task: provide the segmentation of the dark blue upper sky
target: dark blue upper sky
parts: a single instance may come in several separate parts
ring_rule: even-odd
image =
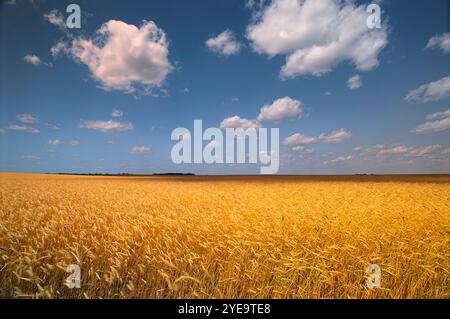
[[[298,174],[371,173],[450,173],[450,67],[449,0],[394,0],[378,2],[382,10],[382,28],[375,31],[363,29],[356,18],[370,2],[343,3],[337,0],[323,0],[324,5],[333,4],[339,14],[353,10],[354,16],[339,19],[328,7],[307,9],[308,2],[289,0],[254,2],[241,0],[191,1],[75,1],[81,8],[81,29],[68,29],[59,23],[67,18],[66,8],[72,1],[2,1],[0,27],[0,170],[36,172],[119,172],[142,173],[181,171],[210,174],[258,173],[258,167],[246,165],[174,165],[169,156],[174,142],[170,140],[171,131],[180,126],[192,129],[194,119],[202,119],[205,127],[219,127],[225,119],[235,116],[257,122],[262,106],[280,107],[289,99],[299,113],[295,116],[281,115],[282,119],[259,118],[263,127],[280,127],[281,149],[280,173]],[[164,39],[153,39],[144,29],[163,33]],[[378,65],[360,62],[361,57],[375,57]],[[371,35],[382,42],[381,48],[372,48]],[[103,25],[110,33],[100,38],[97,32]],[[62,49],[52,55],[51,48],[59,43]],[[321,24],[326,24],[330,34],[321,32]],[[293,5],[295,10],[284,10],[283,5]],[[101,50],[110,43],[114,51]],[[344,39],[355,30],[352,40]],[[322,47],[320,53],[308,50]]]

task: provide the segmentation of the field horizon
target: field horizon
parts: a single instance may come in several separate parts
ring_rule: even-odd
[[[0,296],[22,298],[351,298],[449,298],[450,245],[450,175],[381,176],[191,176],[92,176],[0,173]],[[66,285],[67,267],[75,264],[81,268],[81,288],[69,289]],[[367,286],[367,267],[374,264],[381,268],[381,286],[376,289]]]

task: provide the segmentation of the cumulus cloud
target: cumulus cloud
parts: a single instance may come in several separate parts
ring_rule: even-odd
[[[25,61],[36,66],[40,65],[41,63],[41,61],[39,57],[35,55],[33,55],[27,54],[24,58]]]
[[[133,125],[131,123],[127,122],[121,122],[110,120],[106,121],[100,120],[80,120],[80,122],[79,127],[88,129],[95,130],[105,133],[116,132],[121,132],[131,130],[133,129]]]
[[[247,37],[251,42],[254,50],[261,54],[266,54],[270,57],[281,55],[286,56],[286,62],[281,71],[281,78],[293,78],[297,76],[311,74],[317,76],[324,74],[332,70],[339,62],[348,61],[354,63],[357,69],[363,71],[367,71],[379,66],[378,55],[388,42],[388,34],[386,24],[379,29],[368,29],[366,22],[369,16],[364,5],[357,6],[353,1],[331,0],[273,0],[270,4],[255,13],[253,21],[247,28]]]
[[[424,103],[429,102],[442,100],[450,98],[450,75],[439,80],[422,85],[418,88],[411,91],[406,95],[405,99],[408,101],[412,101]]]
[[[299,133],[296,133],[286,138],[283,142],[284,145],[291,145],[310,144],[315,142],[319,139],[317,137],[311,136],[306,136]]]
[[[53,66],[52,63],[43,62],[38,56],[32,54],[28,54],[24,56],[24,60],[29,63],[35,66],[45,65],[49,67],[51,67]]]
[[[428,121],[414,128],[411,132],[416,133],[429,133],[438,132],[446,130],[450,128],[450,109],[442,112],[438,112],[427,115],[426,118]]]
[[[129,152],[132,154],[145,155],[149,155],[151,151],[151,149],[147,147],[143,146],[140,146],[134,145],[130,148]]]
[[[18,131],[23,132],[36,134],[41,132],[37,129],[33,127],[26,125],[21,125],[11,124],[13,125],[9,125],[7,129],[10,130],[14,131]]]
[[[80,142],[76,140],[65,140],[53,139],[48,141],[48,144],[53,145],[59,145],[72,146],[76,146],[80,144]]]
[[[49,12],[45,14],[44,15],[44,19],[50,23],[57,26],[62,29],[66,29],[66,25],[63,16],[58,10],[54,9]]]
[[[111,116],[114,117],[121,117],[123,116],[123,112],[122,111],[117,109],[113,109]]]
[[[250,128],[260,128],[261,126],[259,122],[255,120],[251,120],[239,117],[240,116],[233,116],[223,120],[220,125],[221,130],[222,129],[229,128],[241,128],[245,129]]]
[[[344,128],[340,128],[342,129],[332,131],[331,133],[321,133],[318,137],[312,136],[306,136],[299,133],[296,133],[286,138],[283,142],[284,145],[297,145],[308,144],[317,142],[328,143],[341,143],[351,138],[353,134],[348,130]]]
[[[63,41],[59,41],[61,42],[58,42],[54,45],[51,47],[50,51],[53,57],[55,58],[60,55],[65,54],[70,54],[70,49],[67,43]]]
[[[430,38],[426,46],[427,49],[434,48],[439,48],[445,53],[450,53],[450,33],[445,33],[445,34],[433,36],[434,37]]]
[[[144,21],[140,27],[117,20],[110,20],[98,30],[93,38],[85,39],[80,37],[73,40],[69,47],[61,42],[52,48],[52,53],[68,52],[71,57],[87,66],[91,72],[94,79],[100,82],[103,89],[110,90],[120,90],[130,93],[138,90],[140,84],[146,92],[154,88],[160,88],[168,75],[173,69],[168,57],[169,53],[168,44],[165,33],[152,21]]]
[[[228,56],[236,54],[240,51],[241,44],[235,40],[234,34],[228,29],[227,29],[215,37],[209,38],[205,43],[206,47],[212,51],[219,54],[224,56]]]
[[[344,128],[340,128],[342,129],[332,131],[330,134],[322,133],[319,136],[319,140],[320,140],[325,143],[340,143],[351,138],[352,137],[352,133],[348,130]]]
[[[30,114],[19,114],[16,116],[19,121],[23,123],[29,124],[38,123],[39,121],[39,119]]]
[[[350,77],[347,82],[347,86],[351,89],[353,90],[361,87],[362,85],[362,81],[360,76],[359,75],[355,75],[355,76]]]
[[[257,118],[260,121],[279,121],[283,119],[290,118],[297,118],[301,117],[302,113],[301,102],[297,100],[293,99],[289,97],[285,97],[276,100],[270,105],[265,105],[261,108],[260,113]]]

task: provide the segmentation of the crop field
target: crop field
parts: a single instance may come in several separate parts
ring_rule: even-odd
[[[443,176],[254,177],[202,177],[196,176],[146,177],[69,176],[2,173],[0,177],[0,298],[17,298],[450,298],[450,176]],[[71,264],[78,265],[81,271],[80,288],[69,289],[65,283],[68,273],[65,268]],[[381,286],[370,290],[366,283],[369,264],[377,264],[381,271]]]

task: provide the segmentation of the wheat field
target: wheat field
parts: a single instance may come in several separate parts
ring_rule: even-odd
[[[0,298],[17,298],[450,298],[450,176],[328,177],[102,177],[1,173],[0,181]],[[69,289],[65,284],[68,264],[78,264],[81,270],[81,288]],[[376,263],[381,269],[381,288],[369,289],[366,284],[368,265]]]

